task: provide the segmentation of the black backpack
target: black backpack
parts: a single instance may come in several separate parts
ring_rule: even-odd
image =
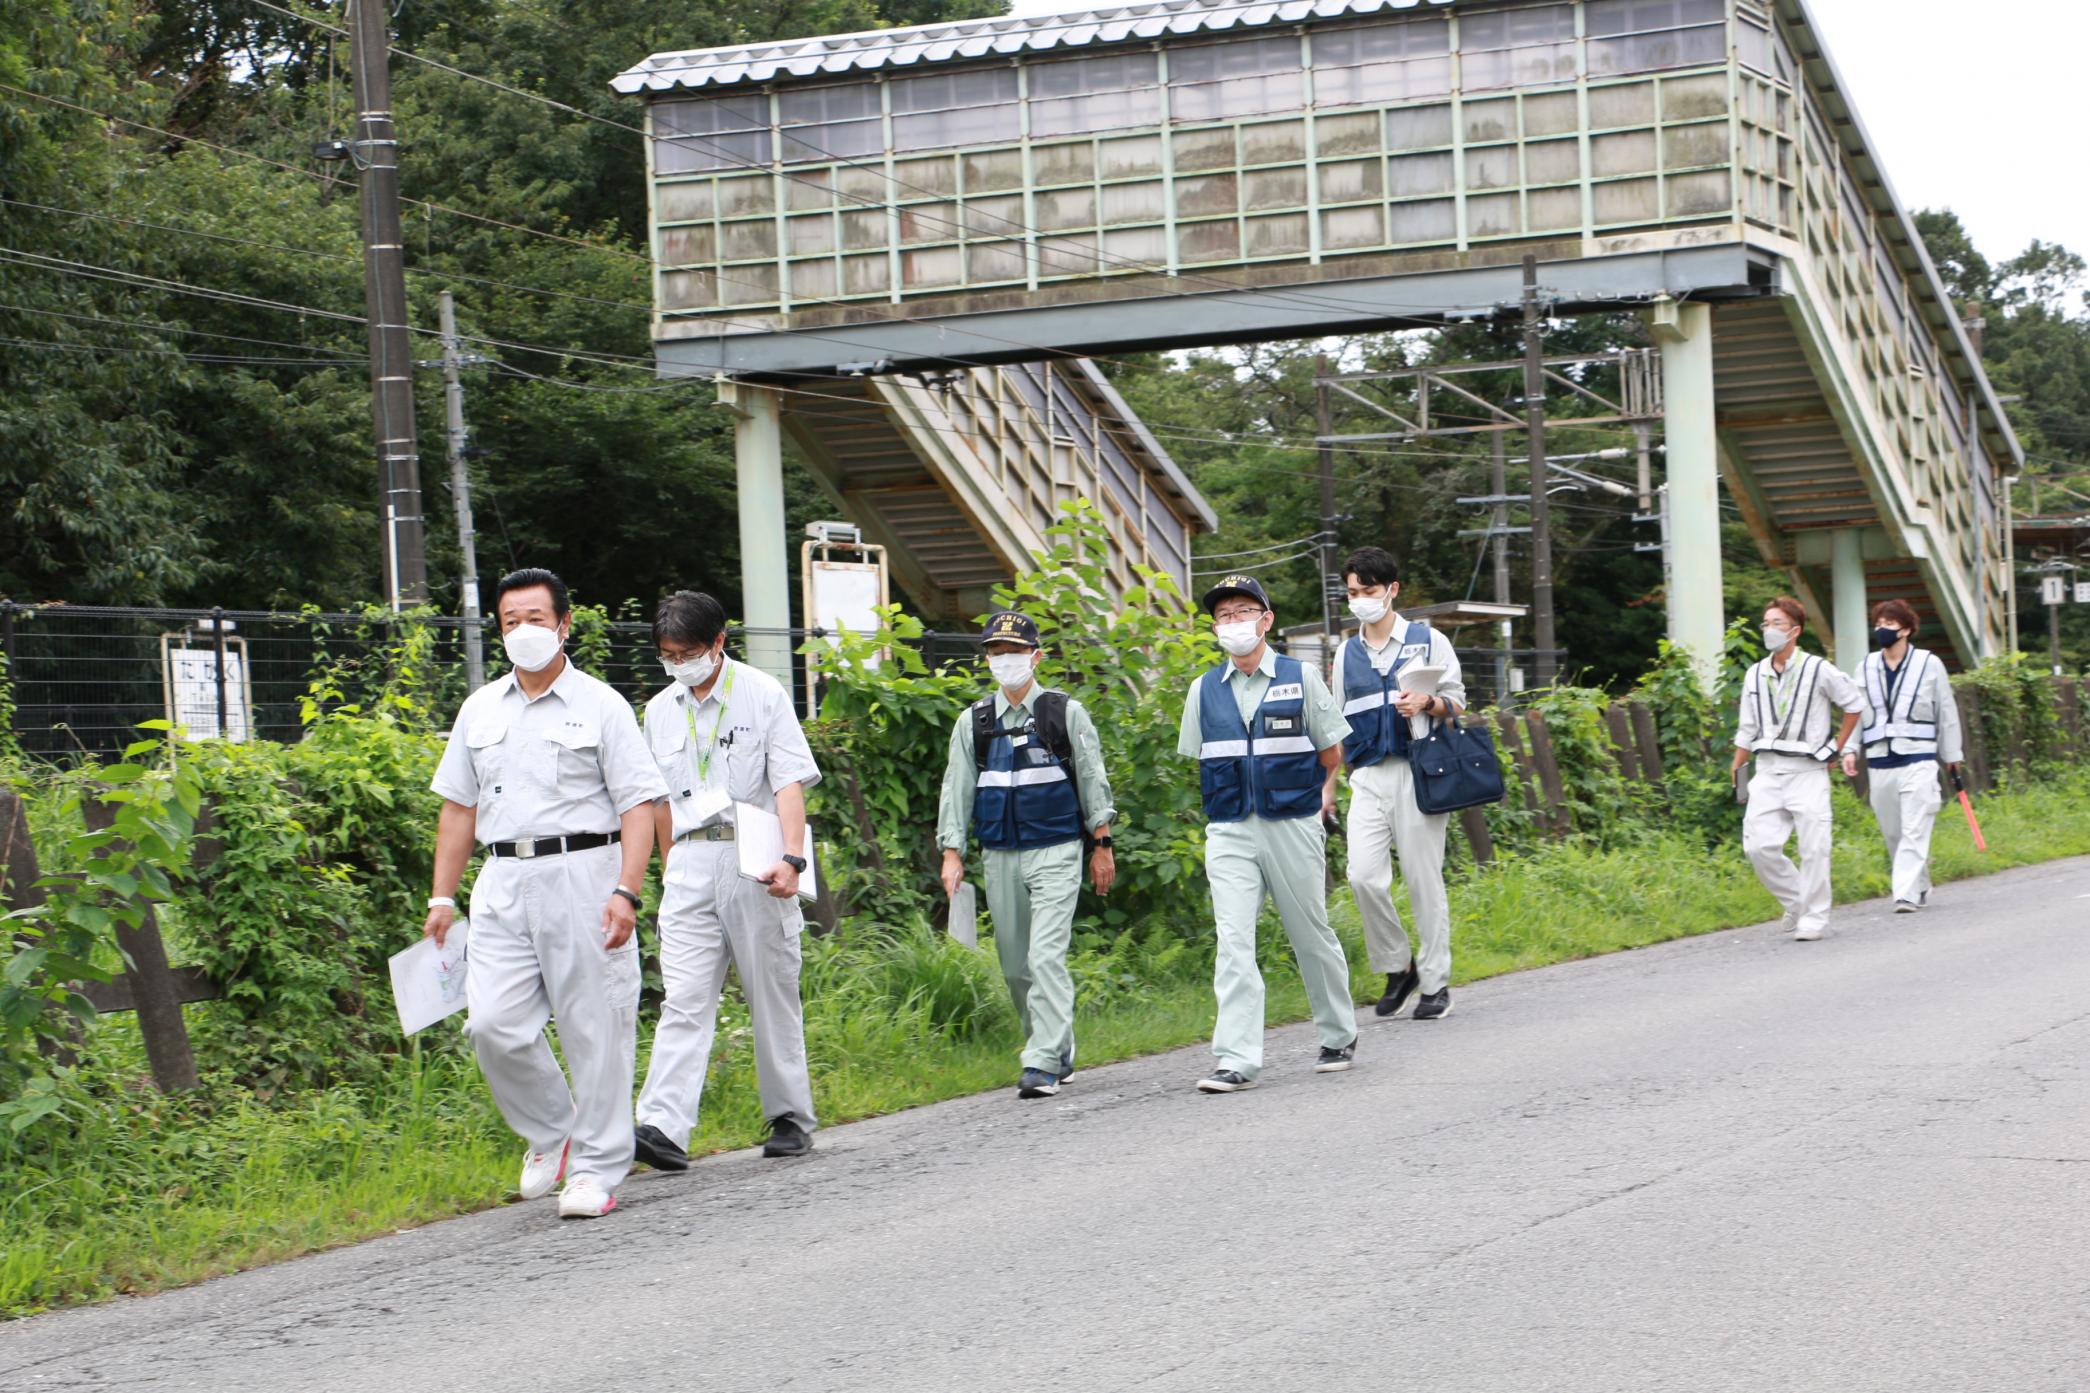
[[[1064,692],[1048,689],[1040,692],[1033,708],[1033,732],[1045,748],[1065,770],[1075,789],[1079,807],[1081,792],[1067,721],[1068,696]],[[971,706],[976,772],[985,772],[989,749],[1000,727],[996,714],[996,697],[989,695]],[[1090,833],[1084,828],[1082,839],[1085,853],[1089,849]]]

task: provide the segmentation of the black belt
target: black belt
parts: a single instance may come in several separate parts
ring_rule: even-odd
[[[621,830],[607,833],[595,833],[491,843],[487,849],[493,856],[530,859],[592,849],[621,841]]]

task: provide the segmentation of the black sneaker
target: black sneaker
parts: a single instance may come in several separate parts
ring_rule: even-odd
[[[1028,1099],[1054,1096],[1059,1090],[1059,1080],[1057,1075],[1041,1070],[1026,1067],[1020,1075],[1018,1094],[1019,1098]]]
[[[635,1159],[656,1171],[679,1172],[688,1170],[689,1162],[685,1149],[672,1142],[657,1128],[649,1124],[641,1124],[634,1129]]]
[[[763,1147],[763,1156],[771,1158],[783,1158],[803,1156],[813,1148],[813,1138],[790,1117],[784,1116],[770,1120],[771,1136]]]
[[[1450,1014],[1452,1007],[1450,991],[1446,988],[1437,992],[1421,996],[1412,1014],[1413,1020],[1438,1020]]]
[[[1354,1037],[1351,1043],[1339,1049],[1324,1047],[1320,1049],[1315,1071],[1321,1073],[1339,1072],[1349,1070],[1353,1065],[1357,1041]]]
[[[1396,1016],[1419,983],[1419,972],[1412,962],[1410,967],[1402,972],[1388,974],[1385,992],[1375,1005],[1375,1014],[1381,1017]]]
[[[1250,1089],[1256,1086],[1255,1081],[1236,1071],[1221,1069],[1197,1083],[1197,1090],[1209,1093],[1228,1093]]]

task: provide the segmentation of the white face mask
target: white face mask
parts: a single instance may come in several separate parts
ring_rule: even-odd
[[[1768,653],[1774,655],[1783,650],[1796,635],[1797,631],[1777,628],[1766,627],[1762,633],[1764,645]]]
[[[1232,656],[1241,657],[1253,652],[1262,642],[1259,620],[1241,620],[1217,625],[1214,631],[1216,640],[1222,649]]]
[[[711,678],[718,665],[717,655],[709,650],[695,657],[681,662],[671,662],[663,657],[662,666],[666,673],[678,683],[691,688],[699,687]]]
[[[1369,625],[1378,622],[1386,616],[1390,609],[1390,601],[1382,597],[1358,596],[1349,600],[1348,605],[1350,612],[1363,624]]]
[[[1005,690],[1018,690],[1031,680],[1033,668],[1033,655],[1026,653],[988,655],[987,665],[996,682]]]
[[[534,673],[548,666],[561,653],[562,641],[556,630],[533,624],[522,624],[503,635],[504,650],[513,665],[520,670]]]

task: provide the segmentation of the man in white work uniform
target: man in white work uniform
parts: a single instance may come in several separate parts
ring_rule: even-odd
[[[800,983],[803,918],[797,893],[809,857],[804,793],[820,776],[787,690],[769,673],[725,656],[726,614],[717,600],[706,594],[681,590],[658,606],[652,633],[664,668],[673,681],[648,701],[644,730],[666,792],[654,815],[665,863],[660,925],[664,1002],[637,1111],[637,1158],[660,1170],[686,1170],[688,1140],[697,1120],[728,962],[735,967],[751,1012],[760,1102],[770,1127],[764,1156],[799,1157],[809,1152],[816,1123],[806,1056]],[[775,815],[782,825],[783,855],[756,880],[741,874],[735,802]]]
[[[467,1031],[491,1091],[507,1122],[528,1144],[518,1188],[524,1200],[540,1197],[564,1180],[558,1204],[561,1218],[593,1218],[609,1212],[633,1157],[631,1096],[640,972],[635,928],[645,868],[651,856],[652,803],[664,792],[628,702],[563,656],[571,612],[565,585],[549,570],[516,570],[498,582],[495,611],[513,670],[469,696],[461,708],[431,786],[444,800],[438,820],[433,889],[423,933],[441,944],[454,921],[456,891],[476,836],[487,856],[471,891]],[[555,1019],[571,1087],[544,1032]]]
[[[1325,899],[1326,835],[1322,820],[1334,810],[1334,784],[1348,727],[1316,668],[1273,652],[1266,639],[1274,621],[1266,594],[1253,575],[1224,577],[1201,600],[1227,659],[1191,685],[1179,732],[1179,754],[1198,761],[1203,808],[1208,821],[1205,860],[1216,920],[1214,1072],[1196,1085],[1204,1093],[1230,1093],[1254,1087],[1262,1065],[1265,990],[1256,960],[1257,920],[1266,894],[1275,901],[1307,994],[1321,1046],[1315,1072],[1347,1071],[1353,1064],[1358,1029],[1343,947],[1328,922]]]
[[[1430,721],[1455,718],[1466,697],[1461,666],[1449,639],[1422,621],[1407,621],[1392,607],[1400,589],[1398,564],[1389,551],[1369,546],[1354,551],[1343,565],[1350,609],[1362,628],[1338,647],[1330,682],[1333,697],[1352,731],[1342,744],[1352,792],[1347,828],[1348,879],[1362,919],[1372,971],[1386,974],[1385,992],[1374,1007],[1378,1016],[1395,1016],[1419,984],[1422,994],[1412,1014],[1415,1021],[1437,1020],[1450,1013],[1450,916],[1442,868],[1449,815],[1423,813],[1418,806],[1408,757],[1411,737],[1427,733]],[[1392,851],[1398,855],[1422,951],[1415,957],[1392,899]],[[1425,675],[1429,681],[1417,687],[1414,676]]]
[[[1798,641],[1805,624],[1805,610],[1798,600],[1782,596],[1771,601],[1762,616],[1762,636],[1768,656],[1747,670],[1743,684],[1731,779],[1754,754],[1755,771],[1747,786],[1743,835],[1744,849],[1763,887],[1780,903],[1794,940],[1809,941],[1822,937],[1831,903],[1831,816],[1828,764],[1841,757],[1858,724],[1864,698],[1855,681],[1825,659],[1799,650]],[[1797,834],[1800,859],[1797,868],[1785,853],[1785,846]]]
[[[1042,649],[1037,623],[1024,614],[1006,611],[990,616],[983,633],[983,651],[997,691],[966,708],[953,727],[939,803],[938,822],[942,878],[947,894],[955,895],[964,879],[964,852],[971,834],[980,839],[997,953],[1025,1040],[1017,1093],[1024,1100],[1054,1096],[1073,1073],[1075,991],[1067,962],[1087,843],[1089,869],[1097,894],[1107,894],[1115,876],[1112,797],[1095,725],[1080,702],[1035,680]]]
[[[1913,913],[1927,905],[1931,884],[1929,870],[1931,837],[1942,802],[1938,762],[1956,772],[1963,756],[1961,726],[1948,675],[1940,658],[1912,644],[1919,627],[1915,610],[1905,601],[1890,598],[1873,606],[1871,646],[1860,675],[1866,703],[1861,735],[1869,783],[1868,794],[1890,856],[1895,912]],[[1856,754],[1845,750],[1845,773],[1855,774]]]

